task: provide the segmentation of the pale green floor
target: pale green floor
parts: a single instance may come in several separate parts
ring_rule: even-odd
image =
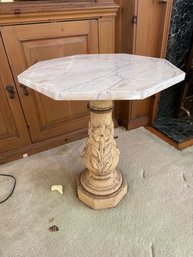
[[[13,174],[17,179],[17,184],[15,192],[9,200],[0,206],[0,257],[126,257],[193,257],[193,146],[183,151],[178,151],[143,128],[127,132],[119,127],[116,131],[118,145],[121,151],[119,166],[123,172],[129,185],[129,193],[117,208],[100,211],[96,211],[88,208],[77,200],[75,185],[77,176],[84,167],[81,155],[85,140],[76,141],[29,157],[0,166],[0,173],[6,173]],[[11,188],[11,181],[0,177],[0,201]],[[49,191],[52,184],[62,184],[64,188],[64,195]],[[49,232],[48,228],[53,225],[57,225],[60,231],[53,233]],[[52,222],[48,221],[53,218]]]

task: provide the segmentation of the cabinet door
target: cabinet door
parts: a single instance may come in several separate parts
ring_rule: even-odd
[[[86,20],[84,21],[60,22],[56,23],[38,24],[5,27],[1,30],[4,43],[16,81],[17,80],[16,76],[30,66],[38,61],[77,54],[98,53],[97,20]],[[39,141],[83,128],[87,127],[88,121],[87,103],[84,101],[56,101],[34,91],[28,88],[28,95],[25,95],[26,91],[16,82],[22,105],[33,142]]]
[[[30,139],[26,124],[25,123],[24,116],[20,104],[17,93],[9,66],[6,57],[1,39],[0,40],[0,54],[1,58],[0,65],[0,155],[5,152],[25,145],[31,142]],[[11,89],[10,93],[5,89],[8,85]]]
[[[149,0],[138,0],[137,9],[137,16],[135,46],[135,54],[156,57],[164,57],[162,53],[162,44],[166,46],[167,37],[167,33],[169,25],[169,18],[171,10],[171,0],[166,1],[160,0],[155,1]]]

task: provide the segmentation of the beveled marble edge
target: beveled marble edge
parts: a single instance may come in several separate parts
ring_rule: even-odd
[[[185,72],[180,72],[182,73],[178,75],[174,78],[171,78],[152,87],[148,89],[145,89],[143,92],[134,90],[130,90],[129,95],[129,97],[127,96],[128,92],[126,89],[125,94],[123,90],[122,92],[121,90],[121,96],[120,96],[118,91],[114,91],[109,92],[108,90],[103,92],[97,91],[98,90],[94,91],[91,92],[87,91],[87,95],[84,94],[86,93],[81,91],[79,92],[61,92],[57,94],[57,92],[48,89],[40,86],[22,78],[19,74],[18,77],[18,81],[22,84],[32,89],[36,88],[35,90],[55,100],[109,100],[142,100],[155,94],[184,80],[185,76]]]
[[[127,54],[92,54],[88,55],[76,55],[67,57],[63,57],[39,62],[33,65],[18,76],[19,82],[55,100],[137,100],[144,99],[178,83],[185,78],[185,73],[165,59]],[[101,65],[105,65],[103,69],[101,69]],[[96,70],[95,74],[92,70]]]

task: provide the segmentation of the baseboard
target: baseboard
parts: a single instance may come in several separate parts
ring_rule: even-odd
[[[148,125],[149,121],[149,116],[147,115],[148,116],[144,116],[133,119],[127,120],[129,119],[118,119],[119,126],[120,125],[124,127],[129,130],[137,128],[141,126],[145,126]]]
[[[0,157],[0,164],[4,164],[4,163],[18,159],[23,158],[23,155],[26,154],[31,155],[57,146],[77,140],[82,138],[87,137],[88,133],[88,128],[84,128],[73,132],[66,133],[66,134],[51,138],[37,143],[33,143],[29,145],[7,152],[1,154]]]

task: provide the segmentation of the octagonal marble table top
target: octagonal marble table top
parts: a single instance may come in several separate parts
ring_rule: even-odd
[[[46,61],[42,61],[35,64],[18,76],[19,82],[47,96],[56,100],[126,100],[143,99],[161,91],[181,81],[185,78],[185,73],[164,59],[125,54],[90,54],[85,55],[77,55],[59,58]]]

